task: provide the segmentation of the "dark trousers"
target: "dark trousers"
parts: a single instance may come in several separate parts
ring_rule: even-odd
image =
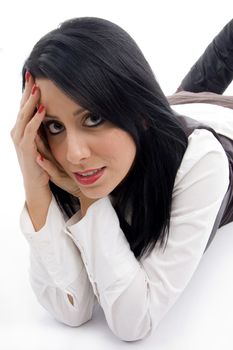
[[[187,75],[183,79],[176,92],[178,92],[183,90],[193,92],[211,92],[219,94],[223,93],[231,82],[233,78],[233,19],[224,26],[224,27],[215,37],[211,43],[209,44],[204,52],[191,68]]]
[[[175,94],[167,97],[170,105],[193,103],[210,103],[233,109],[233,96],[222,95],[233,79],[233,20],[231,20],[219,33],[209,45],[204,52],[183,79]],[[226,194],[224,198],[209,239],[206,249],[208,248],[214,237],[218,228],[228,223],[233,221],[233,134],[231,139],[224,136],[220,135],[222,145],[225,150],[229,161],[230,179],[230,183]]]

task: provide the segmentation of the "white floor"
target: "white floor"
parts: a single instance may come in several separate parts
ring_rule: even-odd
[[[0,255],[1,277],[0,302],[0,350],[46,350],[50,348],[55,350],[92,349],[110,350],[129,347],[135,349],[178,350],[233,349],[233,272],[233,223],[227,225],[219,230],[212,244],[203,257],[202,261],[186,290],[152,335],[145,340],[129,343],[117,339],[107,326],[103,312],[99,307],[95,309],[92,320],[81,327],[75,328],[69,327],[54,320],[38,303],[32,291],[28,281],[29,252],[27,244],[17,227],[17,219],[6,226],[0,237]]]
[[[40,37],[66,19],[79,16],[92,16],[103,17],[119,24],[132,35],[143,51],[164,91],[168,95],[175,91],[181,79],[216,34],[230,19],[232,1],[222,0],[220,4],[211,0],[189,3],[185,1],[147,1],[146,6],[139,0],[110,2],[106,0],[89,1],[66,0],[65,2],[41,0],[36,6],[29,0],[14,2],[3,0],[0,13],[0,94],[1,98],[0,157],[1,162],[0,181],[0,218],[1,222],[0,241],[0,350],[75,350],[90,349],[111,350],[124,348],[160,350],[233,350],[233,223],[220,229],[184,293],[150,338],[132,343],[122,342],[109,331],[102,309],[96,308],[92,320],[79,328],[72,328],[57,322],[39,305],[28,282],[29,252],[27,243],[19,230],[18,219],[23,200],[23,184],[14,149],[9,137],[9,133],[15,122],[21,95],[21,68],[24,60],[34,44]],[[233,83],[225,93],[233,95]]]

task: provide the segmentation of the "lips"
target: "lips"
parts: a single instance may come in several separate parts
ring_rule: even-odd
[[[74,173],[75,177],[78,182],[79,183],[83,185],[89,185],[95,182],[104,174],[106,166],[102,168],[96,169],[90,169],[83,172]],[[96,171],[95,173],[88,175],[89,172],[93,172],[91,171]]]
[[[102,167],[103,168],[90,169],[83,171],[76,172],[76,174],[83,175],[87,174],[87,173],[95,171],[98,171],[104,168]]]

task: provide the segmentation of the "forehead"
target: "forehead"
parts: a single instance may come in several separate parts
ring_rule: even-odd
[[[64,102],[69,103],[73,103],[75,104],[69,97],[50,80],[46,79],[41,79],[41,78],[35,80],[36,85],[39,87],[42,99],[53,101],[55,99]]]
[[[50,114],[55,116],[58,115],[58,116],[65,111],[69,114],[73,114],[78,115],[76,114],[81,113],[86,110],[70,98],[50,80],[46,79],[40,79],[42,78],[34,80],[36,84],[39,88],[40,92],[40,103],[46,107],[47,114]]]

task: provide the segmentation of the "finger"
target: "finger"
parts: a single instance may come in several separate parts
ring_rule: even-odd
[[[32,88],[35,82],[33,77],[29,71],[26,71],[25,76],[25,84],[23,93],[21,98],[20,105],[20,110],[24,106],[30,95],[31,91]]]
[[[49,176],[51,181],[55,183],[55,184],[59,186],[59,184],[61,181],[62,177],[64,177],[64,172],[61,172],[53,162],[45,158],[41,155],[39,154],[36,159],[37,163],[41,166],[41,168],[47,172]]]
[[[39,89],[35,84],[32,89],[29,97],[22,110],[20,110],[17,119],[15,126],[14,136],[15,140],[16,143],[20,141],[24,134],[25,129],[30,120],[34,117],[36,109],[37,104],[38,105],[40,97],[40,93]]]
[[[39,134],[37,134],[35,138],[35,142],[38,150],[42,155],[46,156],[47,159],[49,155],[48,153],[48,150]]]
[[[39,133],[36,136],[35,141],[37,148],[38,152],[48,160],[52,162],[57,170],[59,171],[60,175],[67,176],[67,174],[63,167],[61,165],[55,158],[52,153],[48,143],[47,139],[45,140],[41,137]]]
[[[61,171],[52,162],[38,155],[36,159],[37,162],[41,167],[44,171],[46,171],[51,181],[59,187],[78,198],[82,195],[82,193],[80,189],[77,185],[68,175],[65,171]]]
[[[52,161],[54,161],[54,157],[53,157],[51,152],[47,145],[47,142],[45,145],[44,141],[39,134],[37,134],[35,140],[35,141],[37,148],[38,152],[44,156],[48,159]]]
[[[34,79],[29,71],[26,71],[25,76],[25,84],[24,89],[20,103],[20,110],[21,111],[29,97],[33,86],[34,84]],[[17,116],[16,122],[14,126],[11,131],[11,136],[13,140],[16,132],[17,126],[18,128],[17,121],[18,121],[20,117],[20,113],[21,112],[19,112]]]
[[[24,104],[24,105],[20,110],[18,114],[18,118],[19,120],[24,118],[26,116],[27,118],[28,114],[27,112],[31,113],[34,112],[35,109],[38,104],[38,100],[40,97],[40,91],[39,87],[35,84],[33,84],[30,88],[30,90],[28,89],[29,90],[27,96],[28,94],[27,100]]]
[[[27,125],[25,128],[24,134],[21,142],[24,147],[30,151],[30,149],[32,146],[33,144],[35,147],[35,139],[39,128],[42,122],[45,115],[45,107],[41,105],[38,110],[37,112]]]
[[[50,149],[50,147],[48,141],[46,130],[44,125],[42,123],[41,126],[38,131],[38,134],[46,147],[49,149]]]
[[[65,173],[64,169],[63,168],[57,161],[54,157],[50,149],[47,139],[45,139],[45,135],[44,134],[42,138],[39,132],[36,136],[35,141],[37,146],[38,152],[42,154],[47,159],[53,162],[58,169],[63,173]],[[38,130],[41,131],[41,128]]]

